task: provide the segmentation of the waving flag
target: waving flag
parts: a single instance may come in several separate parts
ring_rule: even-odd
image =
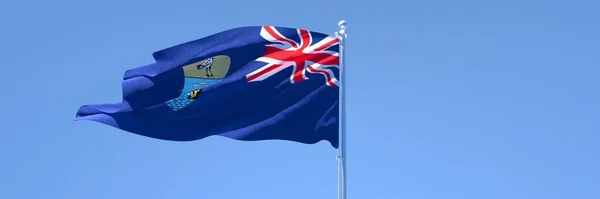
[[[231,29],[200,39],[175,46],[155,52],[153,56],[156,62],[126,71],[122,84],[123,101],[119,103],[90,105],[83,105],[77,112],[76,120],[89,120],[98,122],[140,135],[164,140],[181,141],[192,141],[215,135],[223,136],[238,140],[285,140],[311,144],[324,140],[329,141],[333,147],[338,148],[338,111],[339,39],[325,34],[301,29],[267,26],[255,26]]]

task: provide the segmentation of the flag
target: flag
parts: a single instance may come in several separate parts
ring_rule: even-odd
[[[216,135],[244,141],[275,140],[285,140],[308,144],[313,144],[323,140],[328,141],[334,148],[338,148],[339,52],[339,39],[334,36],[302,29],[270,26],[249,26],[230,29],[199,39],[161,50],[153,53],[154,63],[131,69],[125,72],[122,84],[123,100],[119,103],[84,105],[77,111],[75,120],[87,120],[106,124],[131,133],[163,140],[180,141],[193,141]]]

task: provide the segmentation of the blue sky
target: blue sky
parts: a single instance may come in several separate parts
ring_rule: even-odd
[[[336,151],[326,142],[310,145],[281,141],[244,142],[218,137],[183,143],[161,141],[134,135],[94,122],[73,122],[74,114],[82,104],[120,101],[120,83],[125,70],[152,62],[151,54],[158,50],[234,27],[250,25],[274,25],[304,28],[333,34],[340,19],[347,19],[349,33],[347,50],[348,187],[349,198],[472,199],[600,199],[600,92],[600,21],[600,1],[511,0],[490,2],[470,0],[388,1],[380,0],[358,1],[280,1],[266,0],[244,1],[141,1],[9,0],[0,2],[0,45],[2,105],[0,131],[0,198],[15,199],[58,198],[62,199],[159,198],[241,198],[279,199],[335,198],[337,194]]]

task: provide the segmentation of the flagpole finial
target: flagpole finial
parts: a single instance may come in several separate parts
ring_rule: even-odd
[[[341,20],[340,22],[339,20],[338,27],[341,29],[335,33],[338,38],[343,39],[347,38],[346,30],[345,26],[347,22],[345,20]]]
[[[343,27],[344,27],[347,22],[345,20],[341,20],[338,24],[338,27],[342,28]]]

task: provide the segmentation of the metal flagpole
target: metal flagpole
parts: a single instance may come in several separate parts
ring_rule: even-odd
[[[346,20],[342,20],[337,24],[340,30],[334,33],[339,40],[339,55],[340,59],[339,66],[339,74],[340,78],[339,83],[339,135],[339,147],[337,161],[338,159],[338,199],[346,199],[346,133],[346,125],[345,121],[346,117],[345,102],[345,90],[346,86],[345,71],[345,40],[347,36],[345,28]]]

